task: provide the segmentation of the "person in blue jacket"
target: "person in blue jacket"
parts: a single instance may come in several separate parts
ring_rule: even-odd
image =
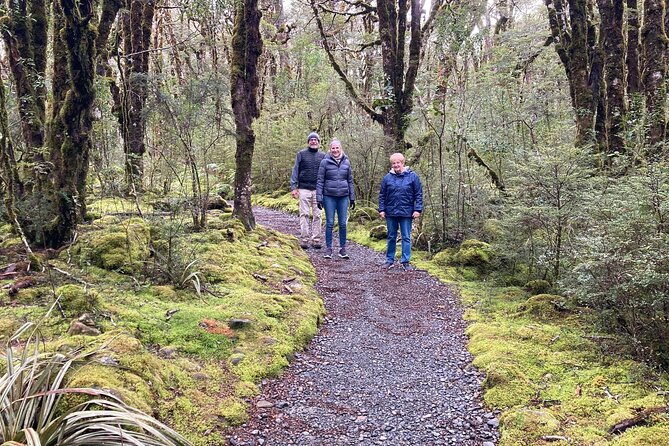
[[[317,180],[316,195],[319,209],[325,208],[326,224],[325,235],[326,247],[325,258],[332,258],[333,252],[333,239],[334,215],[337,212],[339,231],[339,258],[349,259],[346,249],[347,227],[347,208],[355,209],[355,196],[352,171],[349,159],[343,152],[341,142],[337,139],[333,139],[330,145],[330,151],[320,163]]]
[[[385,218],[388,232],[387,241],[387,250],[385,266],[388,270],[394,266],[396,250],[398,227],[401,234],[401,263],[404,270],[411,271],[415,268],[410,264],[411,248],[411,236],[412,221],[420,216],[423,210],[423,197],[421,181],[416,173],[405,166],[405,157],[400,153],[396,153],[390,156],[391,169],[384,177],[381,183],[379,198],[379,214],[381,218]]]

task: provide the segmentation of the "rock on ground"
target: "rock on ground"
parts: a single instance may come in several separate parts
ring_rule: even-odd
[[[481,399],[481,376],[471,363],[472,358],[466,348],[465,326],[455,290],[421,271],[405,272],[398,269],[387,271],[382,268],[384,255],[351,243],[347,247],[351,260],[322,259],[323,250],[310,249],[308,253],[317,271],[317,288],[323,297],[328,313],[321,330],[304,352],[296,354],[295,359],[281,378],[261,383],[261,394],[252,401],[252,413],[247,423],[229,432],[229,445],[324,445],[456,445],[460,446],[493,444],[497,442],[496,416],[484,408]],[[258,223],[295,235],[299,234],[298,217],[257,207],[254,214]]]

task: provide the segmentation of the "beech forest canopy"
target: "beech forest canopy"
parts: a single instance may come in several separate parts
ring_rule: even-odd
[[[251,195],[287,193],[295,152],[305,146],[308,132],[319,131],[325,147],[331,138],[338,137],[351,160],[359,206],[373,214],[381,178],[388,168],[388,154],[404,152],[408,166],[420,173],[425,189],[425,211],[416,226],[416,246],[435,254],[474,238],[492,246],[490,279],[502,285],[520,285],[539,280],[579,305],[597,310],[601,327],[629,337],[636,353],[667,365],[669,354],[667,127],[667,52],[669,21],[666,0],[381,0],[371,1],[333,0],[206,0],[3,0],[1,9],[0,164],[3,217],[25,241],[26,249],[59,248],[73,241],[78,226],[93,218],[85,206],[91,197],[131,196],[141,217],[144,204],[156,199],[181,204],[191,217],[191,231],[207,228],[207,210],[217,197],[236,202],[235,212],[248,228],[254,227]]]

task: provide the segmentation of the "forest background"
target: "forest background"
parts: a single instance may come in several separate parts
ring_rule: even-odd
[[[632,354],[665,368],[669,362],[669,286],[667,126],[667,3],[663,0],[435,0],[428,4],[401,0],[354,1],[280,1],[76,0],[5,0],[2,11],[2,60],[0,79],[0,165],[4,217],[21,238],[26,249],[61,249],[74,241],[80,224],[100,216],[86,210],[89,197],[128,197],[136,203],[131,212],[142,216],[149,200],[166,209],[187,209],[190,221],[178,230],[198,232],[208,227],[207,211],[218,197],[236,202],[235,213],[248,230],[254,227],[250,195],[287,193],[293,160],[311,130],[320,132],[325,146],[330,138],[339,138],[354,167],[356,192],[361,206],[373,209],[389,153],[401,150],[424,181],[426,210],[416,227],[416,246],[432,254],[444,253],[471,238],[490,245],[486,279],[508,287],[533,283],[566,297],[564,304],[592,309],[598,329],[623,337]],[[185,261],[178,276],[191,278]],[[171,266],[160,271],[172,278]]]

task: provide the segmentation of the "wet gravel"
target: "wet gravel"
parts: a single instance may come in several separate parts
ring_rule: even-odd
[[[308,250],[317,271],[317,288],[323,297],[328,313],[319,333],[304,352],[296,354],[293,362],[279,379],[262,382],[260,395],[252,401],[253,408],[249,422],[229,432],[228,443],[234,446],[268,445],[461,445],[494,446],[498,438],[496,414],[486,411],[481,402],[481,376],[471,364],[472,357],[466,349],[465,324],[458,304],[456,291],[421,271],[405,272],[398,269],[387,271],[382,268],[384,256],[369,249],[352,243],[347,247],[351,260],[322,259],[323,250]],[[258,223],[295,235],[299,233],[297,216],[256,207],[255,214]]]

